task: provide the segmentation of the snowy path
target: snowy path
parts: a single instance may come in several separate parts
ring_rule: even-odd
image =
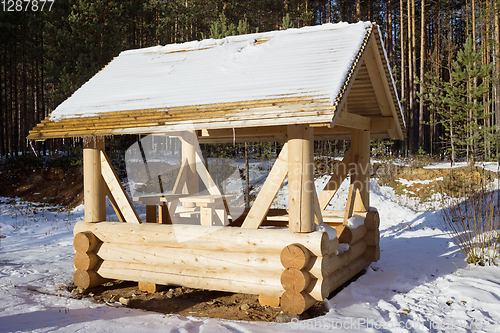
[[[118,304],[104,305],[85,300],[72,299],[67,291],[59,290],[60,286],[69,283],[72,278],[72,226],[84,216],[82,207],[75,209],[71,214],[51,212],[25,204],[9,204],[10,199],[0,198],[0,234],[7,237],[0,240],[0,332],[32,331],[37,332],[122,332],[126,331],[143,332],[314,332],[336,331],[357,332],[496,332],[500,330],[500,267],[468,267],[462,254],[439,225],[439,211],[415,212],[394,202],[386,189],[372,183],[371,205],[378,208],[381,216],[381,261],[372,264],[368,272],[328,301],[330,313],[318,318],[285,324],[244,322],[159,314],[125,308]]]

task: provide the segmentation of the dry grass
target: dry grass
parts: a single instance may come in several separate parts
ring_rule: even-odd
[[[393,187],[397,195],[404,195],[418,199],[422,202],[430,201],[435,193],[440,193],[442,198],[461,198],[468,197],[486,188],[494,179],[498,178],[498,174],[479,167],[466,167],[450,169],[425,169],[414,165],[408,166],[399,166],[388,163],[382,164],[375,164],[373,170],[373,176],[378,178],[380,185]],[[407,180],[411,184],[406,184]]]
[[[499,234],[500,220],[500,191],[486,192],[482,191],[473,195],[468,199],[464,201],[456,203],[442,210],[442,223],[454,242],[464,254],[469,263],[480,265],[497,265],[496,261],[500,255]]]

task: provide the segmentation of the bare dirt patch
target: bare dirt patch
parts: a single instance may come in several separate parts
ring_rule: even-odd
[[[218,318],[232,320],[279,322],[289,321],[293,318],[306,319],[320,316],[326,313],[326,309],[322,301],[317,303],[300,316],[288,316],[278,307],[261,306],[258,301],[258,296],[254,295],[204,290],[182,287],[166,287],[164,291],[153,293],[144,292],[139,290],[137,283],[131,282],[116,281],[107,283],[103,286],[90,289],[83,294],[79,294],[76,288],[72,293],[78,297],[91,297],[97,302],[114,306],[121,306],[166,314],[176,314],[184,316],[205,317]]]
[[[0,196],[9,197],[17,197],[30,202],[39,202],[71,208],[77,206],[82,203],[83,197],[83,183],[82,168],[81,164],[76,163],[72,166],[70,161],[57,162],[53,161],[45,163],[38,159],[26,157],[16,160],[5,161],[0,164]]]

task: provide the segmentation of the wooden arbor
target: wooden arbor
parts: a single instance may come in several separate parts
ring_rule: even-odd
[[[173,46],[161,51],[147,49],[123,53],[57,109],[31,132],[29,138],[39,140],[54,137],[85,136],[84,153],[85,221],[75,225],[75,284],[84,289],[99,285],[108,279],[138,281],[146,288],[170,284],[190,287],[258,294],[262,305],[281,305],[287,312],[300,313],[324,298],[379,257],[378,212],[369,206],[370,138],[403,139],[404,125],[376,24],[359,23],[354,25],[340,24],[228,38],[221,43]],[[231,226],[169,224],[141,221],[105,155],[103,134],[148,133],[166,130],[181,130],[188,127],[199,142],[277,141],[286,143],[250,210],[237,219],[228,218]],[[311,80],[304,80],[303,72],[295,79],[304,81],[302,86],[289,85],[290,77],[280,81],[284,89],[275,88],[275,81],[264,94],[258,88],[263,82],[245,82],[248,95],[240,96],[241,86],[233,92],[240,101],[232,101],[223,93],[207,97],[205,103],[195,104],[176,100],[171,104],[145,89],[143,99],[144,109],[138,109],[135,99],[118,100],[126,88],[129,62],[136,62],[137,71],[145,73],[154,66],[156,71],[171,63],[176,63],[175,70],[163,71],[166,81],[172,80],[192,58],[198,61],[221,49],[235,47],[233,60],[246,51],[244,44],[259,52],[259,64],[273,64],[276,54],[292,68],[307,67],[313,58],[289,52],[289,46],[308,51],[312,42],[311,56],[320,55],[306,73],[323,73],[325,62],[331,62],[341,89]],[[334,139],[351,139],[351,147],[323,190],[317,195],[314,185],[313,141]],[[326,210],[336,191],[349,174],[350,178],[349,194],[344,211]],[[286,178],[288,182],[289,210],[272,210],[271,205]],[[105,195],[110,199],[120,222],[105,221]],[[220,75],[207,81],[207,88],[214,80],[232,89],[230,78],[222,70]],[[330,51],[341,44],[347,49],[355,36],[359,42],[346,54]],[[238,64],[242,73],[253,68],[250,58]],[[101,87],[111,87],[93,103],[91,97]],[[125,84],[114,90],[109,81],[116,78]],[[200,172],[194,164],[186,162],[188,173]],[[197,157],[185,149],[183,158],[187,161]],[[102,105],[119,105],[120,109],[100,110]],[[339,253],[339,243],[349,244],[349,250]],[[70,111],[68,106],[82,108],[81,115]],[[188,190],[196,185],[181,176]],[[197,77],[191,83],[194,88],[202,78]],[[286,74],[279,69],[271,78]],[[278,228],[260,228],[265,225],[278,226]],[[164,59],[157,64],[153,60],[159,58]],[[207,207],[206,214],[215,214]]]

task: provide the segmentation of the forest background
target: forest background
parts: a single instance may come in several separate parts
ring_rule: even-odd
[[[337,1],[289,0],[212,1],[202,0],[136,0],[120,1],[98,0],[56,0],[40,11],[43,1],[1,0],[0,6],[0,157],[16,157],[24,155],[62,151],[79,146],[76,140],[60,139],[43,142],[27,142],[26,137],[32,128],[123,50],[255,32],[261,32],[334,22],[373,21],[380,26],[407,125],[407,138],[403,141],[374,140],[374,151],[392,156],[429,155],[449,160],[498,160],[500,156],[500,27],[499,22],[500,0],[404,0],[394,1],[362,0]],[[329,154],[345,148],[346,142],[333,141],[316,145]],[[124,146],[137,139],[114,137],[115,146]],[[220,152],[226,148],[215,148]]]

